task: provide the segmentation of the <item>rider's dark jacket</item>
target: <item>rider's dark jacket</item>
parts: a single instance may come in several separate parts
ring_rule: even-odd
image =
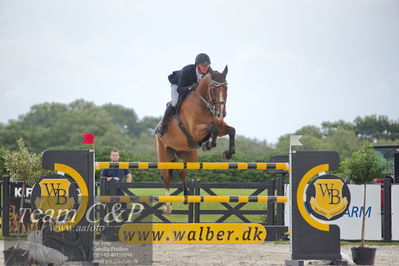
[[[177,91],[179,94],[183,94],[187,92],[192,84],[197,82],[197,79],[196,68],[195,64],[191,64],[184,67],[180,70],[174,72],[168,76],[170,83],[178,86]],[[209,66],[208,73],[211,69]]]

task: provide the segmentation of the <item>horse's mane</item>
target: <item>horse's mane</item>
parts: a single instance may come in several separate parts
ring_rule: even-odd
[[[200,81],[198,85],[198,88],[202,88],[202,87],[206,88],[211,80],[212,78],[210,74],[211,73],[209,73],[205,75]]]

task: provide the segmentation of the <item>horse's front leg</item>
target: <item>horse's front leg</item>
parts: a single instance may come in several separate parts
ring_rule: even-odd
[[[219,130],[219,128],[216,124],[212,123],[209,126],[208,130],[211,135],[209,140],[202,144],[202,149],[205,150],[209,150],[217,146],[216,141]]]
[[[223,136],[227,134],[229,135],[229,146],[228,150],[223,153],[223,157],[226,159],[231,159],[233,154],[235,154],[235,138],[236,132],[234,127],[229,126],[226,124],[222,129],[219,135],[219,136]]]

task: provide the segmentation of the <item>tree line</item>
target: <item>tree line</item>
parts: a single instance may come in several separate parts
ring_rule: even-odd
[[[17,139],[23,139],[30,152],[39,153],[47,149],[86,149],[92,147],[80,144],[82,140],[81,133],[91,133],[95,134],[96,161],[109,161],[109,151],[116,148],[121,151],[121,161],[156,161],[154,137],[153,133],[160,117],[145,117],[140,120],[134,110],[120,105],[110,104],[99,106],[87,101],[79,99],[68,104],[56,103],[45,103],[32,106],[29,112],[20,116],[15,120],[11,120],[6,124],[0,123],[0,152],[4,154],[17,149]],[[232,161],[256,162],[269,161],[272,155],[287,155],[289,148],[289,135],[294,134],[304,135],[301,141],[304,145],[296,150],[334,150],[340,153],[342,159],[346,159],[363,145],[367,143],[378,144],[399,144],[399,120],[392,120],[385,116],[379,115],[356,117],[352,123],[341,120],[333,122],[323,122],[320,127],[312,125],[308,125],[280,137],[277,143],[268,143],[264,140],[251,139],[244,136],[237,136],[236,143],[237,152],[233,157]],[[228,171],[209,170],[205,171],[190,171],[188,178],[198,178],[205,182],[229,182],[244,181],[251,182],[262,181],[271,175],[262,171],[247,170],[239,171]],[[200,151],[199,157],[201,161],[222,161],[221,154],[228,146],[228,138],[220,138],[218,142],[218,146],[213,150],[205,152]],[[136,181],[159,181],[159,170],[132,170]],[[5,174],[3,155],[0,157],[0,173]]]

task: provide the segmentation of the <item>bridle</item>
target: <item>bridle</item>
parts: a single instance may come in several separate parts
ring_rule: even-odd
[[[226,101],[216,101],[216,89],[220,87],[227,86],[227,82],[218,82],[214,80],[210,80],[210,86],[208,86],[208,99],[204,98],[203,96],[196,92],[196,95],[202,102],[195,98],[190,95],[189,98],[191,98],[197,103],[207,108],[213,116],[215,116],[219,117],[221,114],[217,111],[216,107],[218,104],[224,107],[225,107],[226,103]],[[221,110],[223,109],[225,108],[221,108]]]

